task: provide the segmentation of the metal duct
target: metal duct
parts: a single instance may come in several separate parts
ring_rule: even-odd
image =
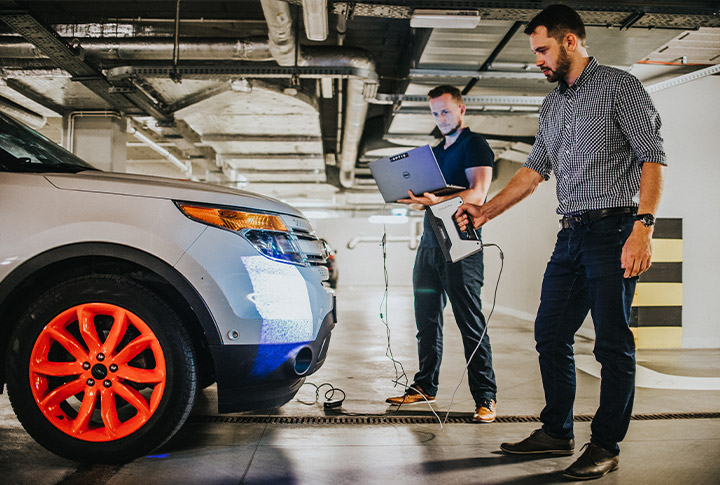
[[[352,188],[354,184],[354,170],[359,148],[359,145],[365,122],[368,106],[363,94],[365,82],[359,80],[349,79],[347,83],[344,131],[340,161],[340,179],[341,185],[347,188]]]
[[[359,49],[349,49],[333,47],[304,47],[299,52],[295,52],[296,41],[293,29],[293,24],[289,4],[281,0],[260,0],[268,24],[270,49],[279,65],[284,66],[300,66],[323,67],[354,67],[368,70],[368,74],[375,74],[375,62],[366,52]],[[378,84],[366,85],[365,81],[357,79],[348,79],[342,148],[340,155],[340,180],[343,187],[350,188],[354,185],[354,170],[368,106],[364,98],[374,96]]]
[[[340,182],[343,187],[352,188],[354,184],[354,170],[368,109],[368,103],[366,99],[375,97],[376,83],[368,84],[363,79],[348,78],[345,94],[346,101],[342,145],[340,156]],[[375,63],[368,53],[359,49],[336,47],[307,47],[302,49],[302,65],[317,66],[352,67],[367,71],[369,75],[375,73]]]
[[[293,30],[293,24],[289,6],[287,2],[280,0],[261,0],[261,4],[268,27],[269,47],[272,54],[279,65],[284,66],[294,65],[296,61],[295,42],[295,36]]]
[[[172,38],[88,38],[81,41],[74,40],[72,45],[82,48],[85,57],[101,60],[168,60],[173,58],[174,43]],[[228,60],[270,61],[274,59],[266,38],[250,38],[233,40],[220,38],[207,39],[199,38],[187,38],[179,42],[180,58],[184,60]],[[37,47],[21,38],[22,37],[0,37],[0,58],[20,58],[25,59],[46,58]]]

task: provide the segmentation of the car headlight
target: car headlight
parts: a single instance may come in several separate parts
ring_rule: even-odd
[[[305,256],[299,247],[296,239],[278,215],[248,212],[229,208],[204,206],[180,202],[176,202],[179,209],[190,219],[240,234],[247,240],[263,255],[274,260],[288,263],[304,265],[306,261]]]

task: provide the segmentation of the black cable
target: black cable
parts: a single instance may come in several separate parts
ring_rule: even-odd
[[[302,384],[305,385],[309,385],[315,387],[315,400],[311,402],[307,402],[297,399],[298,402],[305,405],[312,405],[319,402],[320,394],[320,389],[326,386],[330,388],[326,391],[324,396],[325,400],[323,404],[325,409],[333,408],[341,406],[346,397],[346,393],[342,389],[335,387],[331,384],[326,382],[319,385],[307,381]],[[333,399],[336,392],[342,393],[342,397],[339,399]]]
[[[395,359],[391,347],[391,335],[389,323],[387,319],[388,311],[389,281],[389,277],[387,267],[387,235],[386,226],[383,225],[382,249],[384,280],[385,283],[383,296],[380,307],[380,318],[385,326],[387,339],[386,356],[390,359],[393,364],[395,372],[394,387],[401,385],[407,389],[408,387],[408,377],[401,362]]]

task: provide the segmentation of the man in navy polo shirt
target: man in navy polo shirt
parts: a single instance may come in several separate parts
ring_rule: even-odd
[[[426,213],[423,235],[417,252],[413,274],[413,280],[419,366],[413,382],[404,395],[388,398],[389,404],[404,405],[434,401],[438,388],[443,345],[443,310],[449,298],[462,337],[468,372],[469,387],[476,404],[474,421],[488,423],[494,421],[496,416],[495,405],[497,388],[493,369],[489,336],[485,334],[479,347],[478,343],[485,332],[486,322],[481,310],[480,290],[483,284],[483,253],[479,252],[455,263],[446,262]],[[438,127],[444,138],[433,150],[447,183],[469,188],[452,196],[437,197],[428,193],[415,195],[409,192],[409,198],[398,201],[424,207],[458,196],[466,202],[480,204],[486,199],[492,176],[494,154],[484,138],[466,127],[464,117],[466,110],[460,91],[453,86],[443,85],[435,88],[428,93],[430,107]]]

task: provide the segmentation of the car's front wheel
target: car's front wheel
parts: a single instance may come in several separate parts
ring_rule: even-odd
[[[12,335],[7,355],[7,381],[9,397],[18,419],[36,441],[58,455],[82,462],[120,463],[143,455],[167,441],[183,424],[192,407],[197,385],[197,374],[193,349],[188,333],[176,313],[157,293],[126,277],[114,275],[88,275],[59,284],[37,298],[23,315]]]

